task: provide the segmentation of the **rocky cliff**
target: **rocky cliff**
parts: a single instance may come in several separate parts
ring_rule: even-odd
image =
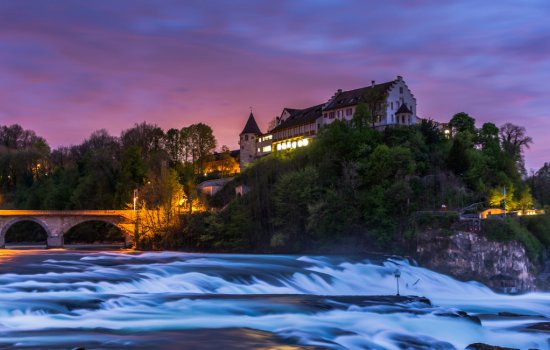
[[[422,265],[434,270],[451,275],[460,280],[474,280],[479,281],[498,291],[505,292],[526,292],[536,289],[536,268],[530,261],[522,244],[518,242],[493,242],[478,234],[466,232],[457,232],[452,235],[443,235],[436,232],[425,232],[419,238],[416,251],[416,258]]]

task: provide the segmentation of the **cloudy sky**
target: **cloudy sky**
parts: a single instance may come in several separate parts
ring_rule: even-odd
[[[220,143],[234,148],[251,106],[262,129],[286,106],[300,108],[326,101],[338,88],[351,89],[370,84],[370,80],[389,81],[401,74],[417,98],[419,115],[446,122],[456,112],[464,111],[476,118],[479,126],[488,120],[500,125],[508,121],[525,126],[535,142],[527,156],[527,167],[537,169],[550,157],[550,0],[451,1],[429,0],[408,1],[284,0],[272,1],[250,0],[213,1],[67,0],[0,0],[0,124],[18,123],[46,138],[53,147],[79,143],[96,129],[105,128],[115,135],[139,122],[147,121],[168,129],[202,121],[212,126]]]

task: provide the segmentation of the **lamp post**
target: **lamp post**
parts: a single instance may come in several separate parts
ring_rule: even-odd
[[[506,191],[506,187],[503,187],[503,191],[504,207],[504,217],[506,217],[506,195],[507,195]]]
[[[401,276],[400,270],[398,269],[397,268],[394,272],[394,277],[395,275],[396,281],[397,291],[396,296],[400,296],[399,289],[399,279]]]
[[[136,211],[136,206],[138,198],[138,189],[134,189],[133,194],[133,208],[135,214]]]

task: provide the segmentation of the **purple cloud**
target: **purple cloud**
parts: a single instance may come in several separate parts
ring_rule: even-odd
[[[0,124],[20,123],[46,137],[54,146],[80,142],[96,129],[106,128],[113,134],[144,120],[156,123],[165,128],[180,127],[199,121],[212,125],[220,144],[236,147],[238,134],[251,106],[263,127],[286,106],[303,107],[325,101],[339,88],[350,89],[369,84],[371,80],[386,81],[402,74],[417,97],[419,114],[443,121],[460,111],[467,111],[481,123],[491,121],[499,125],[507,121],[525,126],[536,142],[527,155],[527,168],[537,168],[548,160],[550,122],[545,96],[550,86],[550,25],[546,19],[550,5],[545,1],[532,1],[520,4],[510,0],[481,4],[475,1],[445,2],[430,0],[412,2],[395,0],[375,5],[360,1],[289,1],[268,2],[246,0],[197,2],[120,0],[116,1],[31,1],[0,1]]]

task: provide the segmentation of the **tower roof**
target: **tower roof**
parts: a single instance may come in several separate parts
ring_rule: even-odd
[[[251,112],[248,119],[246,124],[240,135],[245,134],[258,134],[256,135],[262,134],[262,133],[256,122],[252,112]]]

